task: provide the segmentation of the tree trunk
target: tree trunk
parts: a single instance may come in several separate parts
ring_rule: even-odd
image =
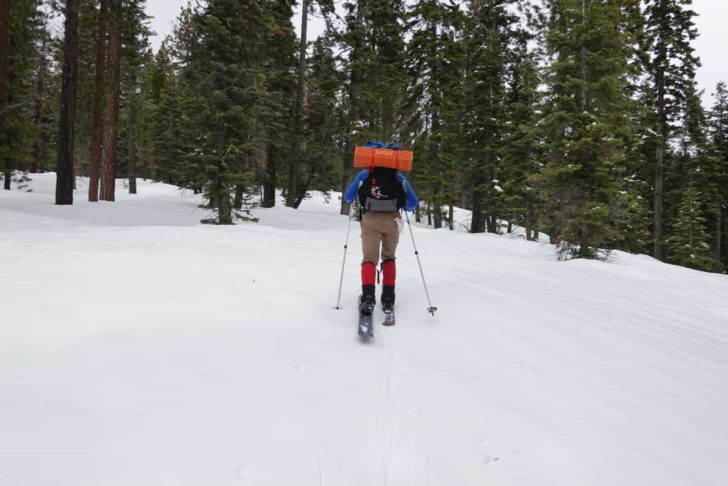
[[[276,157],[276,146],[273,144],[268,144],[266,148],[266,164],[263,191],[263,198],[262,207],[267,208],[271,208],[275,206],[276,202],[276,188],[277,180]]]
[[[7,96],[8,62],[10,34],[11,22],[11,14],[12,0],[1,0],[0,3],[0,111],[4,109]]]
[[[721,205],[719,203],[717,210],[716,230],[715,253],[715,258],[719,263],[721,259],[722,237],[722,223],[723,217]]]
[[[663,175],[665,151],[668,141],[668,130],[666,114],[665,87],[665,73],[659,69],[656,74],[657,102],[657,136],[655,177],[654,198],[654,226],[653,230],[654,248],[654,257],[659,260],[663,260],[663,250],[662,246],[663,230]],[[666,63],[667,53],[664,45],[658,46],[657,64],[662,66]]]
[[[77,69],[79,48],[78,41],[79,11],[79,0],[66,0],[62,78],[57,158],[56,198],[54,202],[58,205],[69,205],[73,203],[74,174],[73,170],[74,156],[74,138],[76,107],[76,96],[78,77]]]
[[[441,229],[442,227],[442,209],[439,203],[437,203],[434,206],[433,212],[434,211],[433,217],[434,223],[434,228],[437,229]]]
[[[94,95],[93,115],[91,133],[89,184],[88,201],[97,202],[99,198],[99,186],[100,170],[102,155],[104,127],[103,128],[104,112],[106,55],[107,46],[108,0],[100,0],[100,5],[97,38]]]
[[[109,33],[108,55],[107,59],[108,75],[108,89],[106,93],[105,119],[103,135],[104,145],[102,160],[103,166],[101,181],[101,200],[115,201],[115,187],[118,135],[120,76],[121,34],[121,0],[110,0],[108,25]]]
[[[298,209],[300,205],[304,200],[309,188],[311,184],[312,175],[313,174],[309,173],[304,183],[298,187],[296,194],[296,198],[294,202],[293,208]]]
[[[236,184],[235,189],[235,193],[233,207],[238,210],[242,210],[244,191],[245,193],[245,186],[241,184]]]
[[[485,233],[485,218],[483,214],[482,202],[483,196],[482,191],[476,190],[473,194],[472,208],[471,225],[470,233]]]
[[[448,216],[449,224],[449,228],[452,232],[454,229],[454,208],[453,204],[449,204]]]
[[[419,205],[415,208],[415,220],[417,223],[421,223],[421,213]]]
[[[137,102],[136,95],[132,93],[130,101],[129,122],[128,132],[129,154],[128,170],[129,192],[131,194],[137,194],[136,168],[137,160],[137,152],[136,148],[137,142],[136,138],[137,112]],[[132,86],[135,86],[136,82],[136,75],[132,75]]]
[[[36,84],[34,115],[34,125],[40,128],[39,133],[36,134],[35,140],[33,146],[33,156],[30,169],[30,173],[37,173],[42,164],[44,156],[46,152],[47,134],[43,122],[43,114],[47,103],[45,77],[47,70],[47,60],[45,55],[47,44],[43,41],[39,58],[39,63],[38,76]]]
[[[302,121],[306,60],[307,34],[308,0],[302,0],[301,5],[302,10],[301,31],[301,35],[299,51],[298,76],[298,80],[295,105],[294,110],[294,122],[292,156],[289,173],[288,187],[286,201],[286,205],[290,207],[295,207],[295,203],[298,186],[298,173],[300,165],[301,155],[301,143]]]
[[[0,0],[0,97],[0,115],[6,108],[8,96],[8,64],[11,18],[11,12],[12,0]],[[0,161],[1,166],[4,170],[4,189],[10,190],[10,165],[8,160]]]
[[[211,196],[211,205],[217,208],[218,212],[218,223],[222,225],[228,225],[233,224],[232,209],[233,209],[230,194],[230,182],[228,178],[228,169],[225,161],[226,149],[228,141],[227,132],[225,125],[220,123],[217,130],[217,152],[219,159],[218,168]],[[221,119],[221,113],[217,113]]]
[[[351,73],[348,97],[349,99],[349,112],[347,117],[345,143],[344,144],[344,153],[342,159],[342,194],[345,192],[350,182],[350,164],[353,159],[355,147],[351,134],[353,122],[357,120],[358,112],[359,74],[358,59],[360,50],[362,45],[361,34],[361,30],[363,19],[363,7],[367,0],[357,0],[357,9],[355,31],[356,35],[352,43],[351,56],[350,54]],[[342,196],[340,214],[345,215],[349,213],[350,205],[345,202]]]

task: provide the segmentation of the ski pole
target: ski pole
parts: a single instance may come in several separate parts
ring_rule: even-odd
[[[414,249],[422,279],[429,307],[428,307],[427,311],[431,313],[433,317],[437,307],[432,306],[429,294],[424,275],[418,251],[416,245],[409,217],[407,211],[405,211],[405,214]]]
[[[344,273],[346,257],[348,247],[348,243],[354,203],[352,202],[349,209],[348,222],[346,240],[344,247],[344,254],[341,271],[340,281],[338,293],[336,309],[340,309],[340,300]]]

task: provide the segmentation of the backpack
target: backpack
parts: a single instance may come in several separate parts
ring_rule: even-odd
[[[359,200],[363,211],[392,212],[397,211],[403,207],[406,201],[406,194],[397,176],[397,170],[383,167],[374,167],[369,172],[358,191]]]

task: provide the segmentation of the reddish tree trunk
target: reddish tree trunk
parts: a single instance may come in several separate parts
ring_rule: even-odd
[[[116,162],[118,137],[119,99],[120,81],[121,25],[121,0],[110,0],[108,24],[109,36],[107,64],[108,70],[108,89],[106,93],[105,120],[103,134],[104,147],[102,156],[103,170],[101,177],[101,200],[115,201],[115,193]]]
[[[61,205],[73,204],[73,193],[74,179],[73,166],[77,79],[78,51],[79,0],[67,0],[66,5],[63,64],[57,159],[56,204]]]
[[[105,73],[107,38],[108,10],[108,0],[100,0],[100,6],[97,39],[97,52],[95,72],[94,105],[91,136],[90,157],[90,174],[88,200],[94,202],[99,200],[99,186],[100,168],[102,155],[103,139],[104,98],[105,88]]]

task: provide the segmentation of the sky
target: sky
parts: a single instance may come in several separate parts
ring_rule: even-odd
[[[707,109],[713,105],[712,94],[717,83],[722,80],[728,82],[728,46],[726,46],[726,19],[728,19],[728,0],[693,0],[693,8],[699,14],[695,21],[700,35],[694,45],[702,63],[702,67],[698,70],[697,77],[699,88],[705,91],[703,98],[703,102]],[[155,51],[165,36],[171,32],[173,23],[183,6],[187,4],[187,0],[147,0],[147,11],[151,18],[151,27],[157,34],[152,40]],[[323,29],[323,22],[319,19],[309,17],[309,37],[317,36]],[[300,15],[293,20],[297,30],[300,30]]]

